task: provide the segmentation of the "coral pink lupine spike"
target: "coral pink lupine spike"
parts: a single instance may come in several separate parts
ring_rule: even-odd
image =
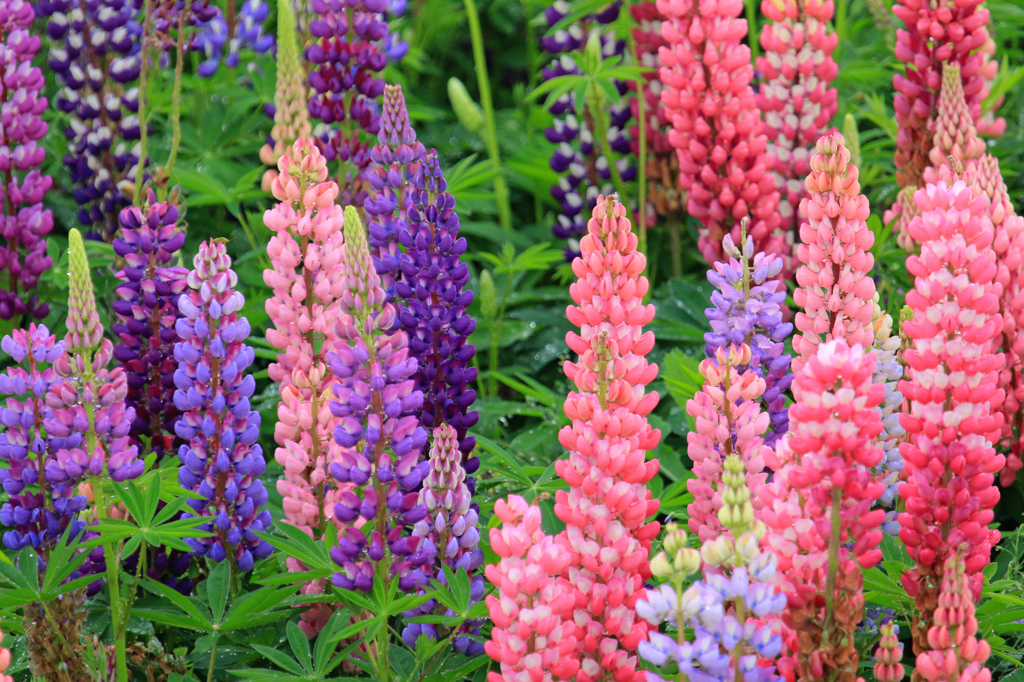
[[[769,413],[761,411],[758,399],[765,391],[765,382],[754,369],[750,369],[751,351],[745,344],[717,349],[716,355],[701,362],[700,371],[705,380],[704,386],[686,405],[687,413],[696,420],[695,430],[687,434],[687,454],[693,462],[692,471],[696,477],[687,481],[687,489],[694,497],[694,502],[687,506],[689,514],[688,528],[703,542],[708,542],[728,533],[717,516],[723,505],[722,497],[714,488],[721,485],[725,459],[730,454],[736,455],[744,465],[746,482],[753,496],[754,510],[760,507],[757,492],[766,479],[765,457],[770,451],[763,438],[770,425]]]
[[[942,70],[942,81],[934,123],[933,146],[929,153],[930,166],[924,169],[922,176],[925,183],[935,183],[945,178],[952,169],[948,158],[953,157],[966,169],[973,169],[975,163],[985,152],[985,143],[979,136],[965,96],[960,66],[954,63],[945,63]]]
[[[875,286],[870,274],[874,261],[870,252],[875,238],[866,223],[870,210],[867,199],[860,191],[857,168],[850,163],[850,153],[840,132],[830,132],[817,141],[817,150],[810,162],[810,171],[805,183],[809,195],[801,203],[801,214],[807,218],[798,231],[801,244],[795,250],[801,265],[796,273],[797,288],[794,293],[794,302],[803,310],[795,313],[794,324],[802,334],[794,337],[793,346],[798,356],[792,360],[795,373],[815,354],[822,341],[843,338],[850,345],[871,346],[873,342],[873,299]]]
[[[646,638],[649,624],[635,614],[635,602],[644,595],[643,582],[651,576],[648,558],[651,543],[661,528],[658,522],[646,523],[659,507],[645,486],[658,471],[658,460],[646,461],[646,454],[660,441],[660,432],[649,425],[646,416],[657,405],[658,394],[644,392],[658,370],[643,357],[654,347],[654,333],[642,329],[654,319],[654,306],[642,303],[649,284],[643,273],[647,260],[637,249],[637,237],[631,230],[625,207],[612,197],[599,197],[585,236],[580,241],[581,255],[571,263],[578,280],[569,287],[575,305],[567,306],[567,319],[581,331],[567,333],[567,344],[579,360],[566,362],[563,370],[576,387],[565,400],[564,409],[571,422],[558,433],[561,444],[569,451],[569,458],[556,462],[556,471],[569,485],[569,490],[556,493],[555,513],[568,526],[557,540],[577,557],[566,573],[575,590],[576,610],[573,619],[583,630],[579,648],[580,668],[576,682],[591,682],[608,675],[623,682],[642,679],[634,653],[638,644]]]
[[[927,650],[927,633],[935,606],[938,572],[951,551],[965,551],[965,567],[975,598],[980,596],[982,573],[1000,533],[988,528],[999,493],[993,479],[1005,461],[992,447],[1000,435],[1002,418],[998,411],[1004,397],[997,381],[1004,364],[1003,355],[994,352],[1002,327],[999,305],[1001,286],[994,281],[997,269],[992,243],[994,231],[986,214],[986,198],[952,174],[947,180],[917,191],[914,199],[921,213],[910,225],[910,236],[921,245],[921,255],[908,257],[907,267],[916,284],[906,295],[906,304],[913,309],[913,319],[906,322],[903,331],[911,342],[904,355],[907,377],[899,386],[909,408],[899,419],[909,438],[900,446],[905,462],[905,480],[898,489],[907,510],[900,515],[900,536],[917,566],[902,576],[904,586],[917,603],[919,619],[914,625],[915,653]]]
[[[578,641],[582,633],[572,619],[575,602],[573,585],[559,575],[568,569],[574,558],[571,552],[540,529],[541,513],[538,507],[528,505],[523,498],[514,495],[495,503],[494,510],[503,527],[490,529],[490,544],[500,561],[486,566],[486,577],[497,589],[497,594],[487,596],[486,602],[493,625],[491,640],[485,643],[486,654],[499,663],[499,672],[489,672],[488,682],[550,682],[554,680],[572,680],[579,670]]]
[[[760,42],[765,54],[757,58],[757,68],[765,77],[757,96],[757,105],[764,113],[764,129],[769,141],[768,151],[774,156],[777,185],[782,196],[779,206],[784,229],[795,234],[800,222],[799,205],[807,193],[803,180],[810,170],[809,164],[816,142],[838,109],[838,92],[829,86],[839,70],[832,56],[838,41],[838,35],[828,32],[827,26],[834,14],[834,2],[830,0],[761,0],[761,12],[770,21],[761,32]]]
[[[669,45],[660,49],[662,96],[673,126],[668,139],[678,152],[681,187],[687,192],[687,212],[702,223],[698,245],[709,265],[722,260],[721,241],[729,233],[736,244],[742,243],[740,223],[745,216],[752,220],[748,233],[754,238],[756,251],[785,254],[789,250],[780,231],[779,196],[771,170],[775,160],[767,151],[767,138],[761,129],[760,115],[751,84],[754,74],[749,47],[741,43],[747,34],[747,22],[739,17],[743,10],[743,0],[724,0],[708,3],[695,0],[658,0],[657,8],[667,19],[661,23],[662,36]]]

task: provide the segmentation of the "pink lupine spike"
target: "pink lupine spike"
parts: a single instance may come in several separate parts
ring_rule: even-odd
[[[953,170],[950,157],[960,164],[965,171],[976,172],[976,162],[985,154],[985,143],[979,136],[964,93],[960,66],[954,63],[945,63],[942,69],[942,81],[934,123],[933,145],[929,153],[930,165],[923,170],[922,176],[924,183],[936,183],[943,179]]]
[[[881,636],[875,655],[874,675],[877,682],[902,682],[905,675],[904,668],[901,663],[903,656],[903,646],[898,637],[898,626],[891,620],[882,623],[879,629]]]
[[[874,236],[866,223],[870,210],[867,199],[860,191],[857,168],[850,163],[850,153],[840,132],[831,132],[819,139],[805,183],[808,195],[801,203],[801,214],[807,218],[799,230],[800,243],[795,252],[801,265],[796,273],[797,288],[794,293],[794,302],[804,310],[796,312],[794,322],[801,335],[793,337],[793,347],[797,354],[792,364],[797,373],[809,357],[814,356],[821,342],[841,338],[851,345],[871,347],[874,335],[872,326],[875,285],[870,275],[874,262],[870,250],[874,243]]]
[[[575,602],[573,586],[561,575],[569,569],[575,557],[570,551],[540,529],[541,513],[538,507],[528,505],[523,498],[513,495],[506,500],[498,500],[494,507],[495,514],[502,523],[501,528],[490,528],[490,545],[500,560],[485,567],[486,578],[498,589],[496,595],[487,595],[486,602],[493,625],[491,640],[485,643],[486,654],[499,663],[499,671],[488,673],[488,682],[547,682],[573,679],[580,667],[577,646],[582,633],[573,620]]]
[[[910,223],[910,236],[921,245],[921,254],[908,257],[907,267],[916,284],[906,295],[906,304],[913,309],[913,319],[906,322],[903,330],[911,344],[904,354],[907,378],[899,385],[909,407],[899,420],[909,436],[900,448],[905,461],[905,480],[898,489],[906,508],[899,518],[900,536],[917,565],[902,576],[904,586],[917,603],[919,616],[914,628],[915,653],[926,650],[926,635],[932,621],[937,585],[936,576],[951,552],[964,551],[966,569],[975,599],[981,595],[982,571],[1000,534],[989,528],[999,493],[993,479],[1005,461],[992,447],[1000,436],[1003,395],[998,378],[1005,362],[1002,354],[993,352],[1002,328],[999,304],[1002,286],[994,281],[997,269],[992,226],[986,215],[986,198],[953,174],[948,179],[917,191],[915,199],[921,214]]]
[[[722,526],[718,516],[724,502],[715,487],[721,485],[724,462],[728,454],[736,455],[744,465],[747,486],[751,492],[755,511],[760,508],[757,492],[766,479],[765,456],[771,451],[764,443],[763,436],[770,426],[769,413],[761,411],[759,400],[765,389],[765,382],[758,372],[748,367],[751,362],[751,349],[744,344],[717,349],[716,355],[701,362],[700,371],[705,380],[704,386],[686,405],[687,413],[696,420],[695,430],[687,434],[687,454],[693,462],[692,470],[696,478],[687,481],[687,489],[694,497],[694,502],[687,506],[689,514],[688,528],[704,543],[730,533]]]
[[[772,173],[774,159],[767,151],[767,136],[762,132],[760,117],[751,83],[754,73],[749,47],[741,43],[747,34],[747,22],[739,17],[743,10],[743,0],[725,0],[711,3],[694,0],[658,0],[657,7],[666,19],[660,25],[667,47],[660,48],[662,99],[673,125],[668,141],[676,148],[679,160],[680,185],[687,193],[687,212],[701,222],[699,248],[709,265],[722,260],[722,238],[730,233],[735,243],[742,243],[740,223],[745,216],[752,220],[747,233],[755,240],[755,251],[788,255],[788,247],[780,228],[779,196]]]
[[[636,646],[646,638],[649,624],[635,613],[635,604],[645,593],[643,584],[651,575],[648,554],[661,525],[657,522],[646,523],[659,507],[645,486],[658,471],[658,460],[647,460],[646,455],[660,441],[660,432],[649,425],[646,416],[657,405],[658,394],[644,392],[658,370],[643,357],[653,348],[654,333],[642,329],[654,319],[654,306],[642,303],[648,287],[645,256],[637,250],[637,241],[624,207],[613,197],[599,197],[586,234],[580,241],[581,254],[571,264],[578,280],[569,287],[575,304],[566,308],[569,321],[581,330],[567,333],[567,343],[579,359],[565,362],[564,371],[575,387],[563,405],[571,424],[560,431],[559,440],[570,456],[555,463],[557,473],[570,487],[556,494],[555,514],[568,526],[557,540],[577,558],[566,572],[575,589],[576,611],[571,617],[583,630],[578,653],[580,667],[576,682],[592,682],[610,675],[621,682],[644,679],[637,669]]]
[[[834,2],[830,0],[762,0],[761,11],[770,22],[762,30],[759,40],[765,55],[757,57],[757,68],[765,78],[757,95],[757,105],[764,113],[764,130],[769,140],[768,150],[775,162],[776,182],[782,199],[779,204],[783,229],[796,234],[800,220],[799,209],[801,200],[808,195],[803,181],[810,170],[809,162],[814,152],[814,145],[838,109],[837,90],[828,86],[839,72],[832,55],[838,42],[838,35],[828,32],[827,26],[834,14]]]

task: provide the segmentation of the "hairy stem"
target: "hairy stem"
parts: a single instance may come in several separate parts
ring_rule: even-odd
[[[175,164],[181,140],[180,111],[181,89],[184,55],[185,22],[188,9],[187,2],[179,14],[178,32],[176,46],[176,61],[174,75],[174,81],[172,93],[172,110],[171,114],[172,134],[171,148],[167,163],[163,170],[163,175],[166,181],[166,185],[161,191],[161,198],[165,200],[167,195],[170,177],[172,171]]]

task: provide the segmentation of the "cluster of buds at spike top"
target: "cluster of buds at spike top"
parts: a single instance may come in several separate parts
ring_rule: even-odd
[[[56,447],[52,438],[47,436],[42,425],[52,417],[52,411],[46,403],[46,394],[63,381],[50,366],[64,353],[63,344],[43,326],[30,323],[28,330],[15,330],[0,342],[0,347],[14,362],[0,377],[0,394],[7,397],[6,406],[0,409],[0,421],[6,428],[0,436],[0,461],[5,462],[7,468],[0,468],[0,484],[8,497],[0,508],[0,525],[10,528],[3,536],[3,543],[10,550],[17,551],[26,546],[32,547],[45,559],[48,548],[57,542],[69,524],[76,523],[77,514],[87,506],[86,497],[77,494],[73,484],[48,483],[41,474],[55,457]]]
[[[372,164],[368,173],[370,194],[363,206],[369,218],[368,239],[375,268],[389,302],[395,297],[395,283],[401,276],[401,252],[399,244],[401,234],[409,229],[409,207],[411,202],[413,178],[419,173],[426,152],[410,123],[401,86],[389,84],[385,87],[378,144],[373,147],[370,153]]]
[[[687,489],[695,498],[687,508],[689,515],[688,527],[703,542],[709,542],[722,535],[725,530],[718,520],[724,502],[712,487],[721,479],[725,460],[731,456],[737,457],[746,470],[746,484],[755,495],[766,479],[765,456],[770,448],[764,443],[763,434],[769,429],[769,415],[761,410],[758,399],[764,391],[765,383],[751,367],[751,350],[744,344],[726,349],[718,348],[715,357],[701,361],[700,370],[705,380],[704,385],[686,405],[687,413],[696,420],[695,430],[687,434],[687,454],[693,462],[692,471],[696,477],[687,481]]]
[[[704,334],[706,357],[714,358],[720,348],[727,350],[730,346],[744,344],[750,348],[749,367],[764,380],[764,388],[758,399],[770,418],[770,429],[764,437],[765,445],[772,446],[788,430],[788,411],[785,394],[791,384],[790,357],[784,350],[784,341],[792,333],[793,325],[782,320],[787,290],[784,283],[776,279],[784,267],[782,258],[774,254],[755,253],[753,239],[747,235],[742,241],[742,251],[734,243],[730,235],[726,235],[722,242],[723,254],[729,261],[716,262],[707,275],[708,280],[717,290],[711,294],[712,307],[704,310],[712,331]]]
[[[31,294],[41,274],[52,266],[52,260],[47,255],[46,236],[53,228],[52,213],[42,205],[43,197],[52,185],[52,177],[39,173],[45,154],[39,143],[49,130],[41,115],[47,108],[48,100],[42,93],[45,83],[42,71],[31,66],[40,46],[40,39],[29,32],[36,13],[26,0],[13,0],[0,7],[0,74],[3,82],[0,88],[0,234],[6,242],[0,249],[0,271],[6,271],[7,280],[0,288],[0,319],[7,320],[24,315],[41,320],[49,313],[49,306]]]
[[[438,548],[407,530],[427,515],[426,505],[419,503],[417,491],[430,468],[429,461],[420,462],[420,453],[428,437],[417,416],[424,399],[413,378],[418,365],[409,348],[407,334],[399,328],[395,305],[385,302],[385,295],[373,266],[363,227],[354,207],[345,208],[344,223],[345,250],[342,259],[341,318],[338,331],[345,343],[327,356],[337,380],[329,410],[339,420],[333,435],[341,450],[339,460],[330,464],[330,472],[345,489],[335,505],[335,517],[348,526],[330,555],[340,569],[333,577],[335,587],[368,591],[379,574],[398,581],[398,588],[409,592],[429,584],[424,568],[433,565]],[[368,535],[358,525],[370,524]]]
[[[900,187],[922,186],[922,172],[928,167],[944,63],[959,64],[961,80],[971,118],[976,122],[981,118],[986,77],[993,77],[998,63],[986,60],[986,55],[980,50],[989,40],[987,28],[989,13],[981,0],[963,0],[936,2],[925,0],[896,0],[892,11],[905,27],[897,32],[896,57],[908,66],[904,74],[896,73],[893,80],[895,90],[894,109],[898,128],[896,157],[897,181]],[[997,132],[1003,123],[992,127],[993,132]]]
[[[874,382],[885,386],[885,396],[881,405],[882,429],[876,440],[883,451],[883,458],[875,473],[887,487],[878,501],[889,509],[882,527],[889,534],[895,535],[899,532],[898,513],[894,508],[901,473],[904,467],[899,447],[906,433],[899,422],[899,415],[902,411],[903,397],[898,388],[898,383],[903,375],[903,368],[897,356],[901,346],[900,338],[892,334],[893,319],[879,306],[880,296],[876,291],[873,301],[874,314],[873,321],[874,340],[872,345],[877,361],[877,367],[874,377]]]
[[[230,3],[227,17],[219,7],[212,5],[207,8],[199,7],[201,12],[196,32],[190,43],[190,49],[199,53],[202,60],[196,71],[198,76],[209,77],[216,73],[222,61],[229,68],[237,68],[240,63],[240,49],[247,48],[258,54],[266,53],[274,47],[274,36],[263,32],[263,25],[269,14],[268,5],[262,0],[244,0],[236,14],[234,3]],[[279,63],[279,68],[286,65]]]
[[[446,191],[446,184],[435,150],[430,150],[412,183],[407,229],[400,234],[400,241],[404,249],[401,262],[401,279],[396,282],[396,293],[403,301],[399,319],[408,336],[410,353],[417,359],[416,386],[423,394],[423,405],[419,415],[421,425],[428,430],[447,423],[455,429],[466,472],[471,476],[479,467],[479,459],[473,455],[476,439],[467,432],[478,420],[478,413],[470,409],[477,395],[471,385],[476,381],[478,372],[472,363],[476,348],[467,341],[477,325],[467,310],[473,299],[473,291],[467,288],[470,269],[460,258],[467,248],[467,240],[459,235],[460,225],[453,196]],[[475,488],[471,477],[468,482],[471,494]]]
[[[898,638],[899,627],[890,617],[881,623],[879,630],[881,636],[880,641],[875,653],[876,662],[873,671],[877,682],[902,682],[905,676],[904,669],[901,663],[903,656],[903,645]]]
[[[56,374],[65,380],[50,386],[46,400],[53,413],[44,423],[48,435],[58,451],[56,457],[47,464],[45,474],[47,481],[55,485],[71,486],[87,475],[93,478],[108,476],[118,482],[136,478],[143,473],[144,463],[138,459],[138,447],[130,442],[129,433],[136,411],[125,403],[128,391],[127,375],[123,368],[106,369],[113,356],[113,344],[103,337],[103,328],[99,321],[88,262],[80,233],[73,228],[69,235],[70,286],[67,331],[64,341],[64,352],[53,364]]]
[[[760,43],[765,55],[757,57],[757,67],[764,78],[757,96],[757,105],[764,113],[764,128],[769,140],[768,150],[775,160],[774,168],[781,197],[779,206],[783,229],[798,236],[800,225],[799,206],[808,193],[803,181],[810,171],[810,160],[814,153],[814,146],[838,108],[837,90],[829,86],[839,72],[832,55],[838,42],[838,35],[828,32],[827,25],[833,18],[835,6],[834,0],[761,0],[761,12],[769,21],[761,32]]]
[[[172,432],[179,413],[173,401],[175,389],[173,375],[177,365],[172,351],[179,339],[174,326],[179,318],[178,299],[187,286],[188,268],[172,265],[175,255],[184,244],[185,235],[178,225],[179,213],[177,206],[167,202],[158,202],[150,189],[146,208],[130,207],[123,210],[119,218],[121,229],[113,244],[114,252],[124,260],[124,266],[117,276],[123,282],[116,289],[117,299],[112,306],[119,321],[112,325],[112,331],[122,342],[114,348],[114,357],[126,371],[128,386],[126,404],[136,410],[131,432],[138,446],[147,446],[161,458],[166,450],[177,451]]]
[[[211,520],[199,528],[213,533],[213,537],[186,540],[197,555],[205,555],[218,562],[228,559],[241,571],[251,571],[255,559],[267,557],[273,548],[254,533],[267,530],[272,522],[269,511],[261,508],[269,497],[260,479],[266,465],[258,443],[260,415],[251,408],[249,399],[255,390],[255,379],[245,371],[254,361],[254,351],[243,343],[251,330],[247,319],[239,315],[245,299],[235,288],[238,280],[223,242],[211,239],[201,245],[187,279],[190,290],[179,298],[180,317],[175,328],[181,341],[176,344],[173,355],[179,364],[173,378],[177,389],[173,399],[182,416],[175,426],[177,435],[185,441],[177,453],[182,464],[178,478],[183,488],[197,493],[202,497],[188,500],[189,517],[207,517]]]
[[[997,378],[1005,363],[1002,354],[996,353],[1002,322],[999,313],[1000,285],[994,281],[997,269],[991,224],[986,216],[986,200],[962,179],[951,178],[917,191],[915,200],[922,214],[910,223],[910,234],[921,246],[921,254],[907,258],[908,271],[915,279],[915,288],[907,292],[906,301],[915,314],[904,326],[912,346],[905,351],[906,379],[899,384],[909,408],[899,419],[910,437],[900,448],[905,461],[905,482],[898,488],[907,510],[900,515],[900,536],[917,566],[901,576],[905,588],[916,601],[919,617],[914,630],[915,653],[924,651],[939,588],[938,573],[952,551],[964,551],[966,570],[975,598],[980,596],[983,570],[1001,534],[989,528],[999,493],[993,479],[1005,460],[992,446],[1000,437],[1002,392]]]
[[[580,669],[577,647],[585,634],[574,621],[575,599],[573,586],[562,576],[571,569],[574,557],[571,551],[541,530],[541,511],[517,495],[495,502],[494,512],[503,526],[490,529],[490,546],[499,558],[498,562],[485,567],[486,578],[496,587],[496,594],[487,596],[486,601],[493,626],[491,639],[485,643],[485,653],[499,664],[499,670],[488,673],[488,682],[516,682],[527,679],[543,682],[573,680]]]
[[[61,88],[56,98],[57,108],[70,116],[64,133],[68,141],[68,154],[63,158],[74,186],[74,197],[79,206],[78,221],[90,229],[90,233],[111,241],[118,230],[118,215],[131,201],[139,155],[140,124],[138,116],[139,89],[135,83],[140,75],[141,55],[138,49],[143,31],[140,21],[142,0],[98,0],[80,5],[76,0],[42,0],[39,5],[40,14],[48,17],[47,34],[53,42],[48,62]]]
[[[885,387],[872,381],[878,365],[873,353],[839,338],[820,345],[793,379],[794,402],[790,409],[790,431],[766,463],[776,472],[772,481],[761,487],[761,517],[767,528],[764,544],[778,556],[782,587],[789,601],[783,619],[787,656],[778,664],[788,679],[809,680],[833,676],[842,682],[857,680],[858,656],[854,636],[864,610],[862,568],[872,568],[881,559],[880,542],[884,509],[873,509],[886,486],[874,478],[871,470],[881,464],[882,452],[875,443],[883,428],[879,407],[884,397]]]
[[[991,648],[986,640],[977,638],[978,624],[975,614],[977,595],[973,593],[964,565],[964,557],[957,552],[953,552],[946,559],[942,570],[941,583],[933,616],[933,624],[926,634],[927,649],[918,653],[916,661],[916,672],[920,679],[930,682],[990,682],[992,672],[984,665],[991,653]]]
[[[635,178],[636,169],[630,165],[630,141],[626,130],[632,116],[628,103],[615,104],[599,101],[576,102],[574,93],[566,93],[551,103],[548,109],[555,119],[545,131],[545,138],[556,147],[549,161],[550,167],[561,177],[551,188],[551,194],[561,207],[551,231],[559,238],[569,240],[565,255],[570,259],[579,252],[578,241],[586,232],[586,222],[601,195],[610,193],[615,172],[626,182]],[[546,80],[583,73],[573,55],[583,55],[595,68],[602,60],[619,60],[626,50],[626,41],[618,39],[609,25],[617,20],[621,7],[620,3],[614,3],[565,28],[555,30],[541,39],[541,46],[553,59],[542,71],[542,78]],[[564,0],[558,0],[544,11],[547,25],[552,28],[571,12],[570,4]],[[626,83],[615,82],[620,95],[627,92]]]
[[[437,565],[430,567],[429,577],[444,585],[447,580],[441,566],[446,566],[453,571],[464,570],[471,578],[471,601],[483,599],[485,588],[482,574],[474,574],[484,562],[483,552],[479,547],[478,512],[477,505],[473,504],[455,429],[445,423],[433,429],[429,459],[430,469],[423,483],[418,502],[426,507],[427,516],[414,525],[413,535],[423,538],[438,550]],[[401,634],[406,644],[414,648],[417,639],[422,635],[434,639],[445,638],[445,627],[427,623],[409,623]],[[469,655],[477,655],[484,652],[484,646],[468,636],[457,636],[454,640],[455,651]],[[416,609],[406,612],[406,618],[433,613],[450,616],[456,615],[432,599]],[[459,634],[479,635],[480,620],[464,623]]]
[[[749,47],[741,43],[747,34],[746,21],[738,17],[743,12],[743,0],[724,0],[708,6],[707,12],[696,0],[658,0],[658,8],[667,19],[661,23],[662,35],[669,46],[660,50],[662,97],[673,125],[668,141],[679,151],[680,185],[688,193],[687,212],[701,222],[698,246],[709,265],[721,260],[723,236],[730,234],[736,244],[741,242],[741,221],[748,216],[752,220],[748,233],[754,239],[756,251],[787,256],[789,248],[780,230],[779,196],[771,170],[775,162],[768,149],[751,83],[754,73]]]
[[[280,3],[278,10],[278,39],[274,124],[267,141],[260,151],[260,160],[269,167],[264,173],[262,180],[262,190],[271,192],[272,182],[279,172],[275,168],[279,161],[297,141],[310,136],[313,131],[308,111],[308,88],[305,69],[301,57],[294,14],[290,3]]]
[[[387,9],[387,0],[312,0],[313,17],[310,23],[310,32],[315,41],[305,52],[310,65],[309,83],[313,90],[309,104],[309,113],[325,125],[323,151],[329,163],[338,160],[343,166],[343,176],[337,179],[341,191],[339,204],[362,207],[367,195],[366,172],[370,162],[370,140],[380,131],[380,118],[376,101],[384,91],[384,82],[380,75],[389,59],[381,44],[388,35],[388,27],[384,13]]]
[[[564,371],[575,387],[563,405],[570,423],[559,432],[559,441],[569,452],[568,458],[555,462],[556,473],[569,484],[569,490],[556,492],[555,514],[568,526],[558,539],[579,558],[566,574],[577,591],[577,603],[588,605],[576,611],[574,618],[584,633],[579,652],[581,663],[576,682],[591,682],[609,674],[619,680],[642,680],[633,651],[647,637],[648,623],[636,615],[635,604],[644,594],[643,582],[651,576],[648,558],[651,542],[658,534],[659,522],[646,523],[660,506],[645,486],[658,471],[658,460],[647,460],[646,454],[658,444],[661,434],[647,422],[647,416],[657,405],[658,393],[645,393],[646,386],[657,376],[657,367],[644,358],[654,345],[654,333],[642,330],[655,316],[654,306],[642,303],[650,285],[642,273],[647,265],[623,206],[612,197],[600,197],[572,268],[579,280],[569,286],[574,305],[567,307],[567,318],[580,332],[568,332],[566,340],[577,361],[566,361]],[[606,593],[620,595],[614,600],[603,600]]]

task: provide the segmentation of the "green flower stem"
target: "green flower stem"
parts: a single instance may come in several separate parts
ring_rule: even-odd
[[[210,655],[209,668],[207,678],[207,682],[213,682],[214,678],[215,659],[217,647],[218,640],[214,638],[211,648]]]
[[[494,113],[482,33],[479,18],[474,0],[464,0],[465,7],[470,30],[476,73],[482,108],[484,112],[486,132],[486,144],[490,158],[497,172],[494,182],[494,188],[500,223],[504,229],[512,229],[512,218],[508,185],[503,174]]]
[[[601,151],[608,163],[614,187],[619,196],[619,201],[625,206],[629,206],[629,195],[626,191],[625,185],[617,167],[615,155],[609,143],[608,131],[609,125],[604,112],[602,112],[604,101],[595,97],[591,102],[598,102],[600,106],[592,108],[588,105],[592,112],[593,118],[597,126],[601,145]]]
[[[744,0],[745,11],[748,27],[748,41],[751,52],[751,56],[752,64],[759,54],[759,28],[757,20],[759,14],[758,5],[758,0]]]
[[[499,346],[502,328],[507,306],[507,300],[510,293],[513,275],[510,271],[507,275],[505,287],[502,296],[498,314],[491,327],[488,367],[489,371],[487,395],[492,396],[497,395],[498,385],[497,371],[499,368]]]
[[[646,133],[647,121],[645,91],[644,93],[645,80],[642,75],[637,82],[637,97],[638,111],[637,111],[639,143],[638,156],[638,193],[639,197],[638,214],[639,225],[638,234],[638,247],[640,252],[647,254],[647,190],[646,167],[647,146]],[[631,31],[630,36],[630,43],[635,63],[641,63],[635,38]]]
[[[117,682],[127,682],[126,639],[125,630],[121,626],[123,614],[126,622],[128,614],[124,614],[118,577],[118,562],[119,552],[112,542],[104,542],[103,547],[111,609],[111,622],[115,637],[115,653]],[[107,518],[106,508],[107,504],[104,481],[100,476],[90,476],[97,513],[97,519],[102,524]],[[90,425],[86,440],[91,453],[95,445],[94,418],[91,404],[85,406]]]
[[[140,128],[139,159],[136,170],[135,187],[133,195],[133,205],[140,207],[142,203],[145,162],[147,155],[147,133],[146,110],[148,43],[148,38],[152,31],[152,0],[146,0],[145,9],[145,19],[143,29],[139,82],[138,115]]]
[[[179,14],[178,32],[176,46],[176,61],[174,75],[174,81],[172,93],[172,110],[171,114],[172,138],[170,153],[166,164],[162,172],[163,176],[166,180],[166,186],[161,189],[161,199],[166,200],[171,172],[173,171],[181,141],[180,110],[182,76],[184,59],[184,46],[185,24],[188,7],[187,2]]]

